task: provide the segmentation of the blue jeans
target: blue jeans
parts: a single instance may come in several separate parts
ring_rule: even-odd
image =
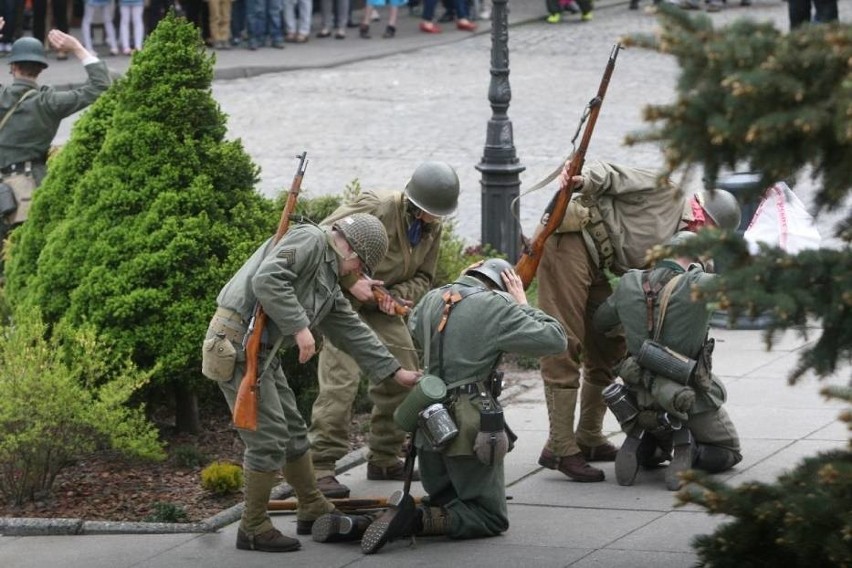
[[[238,43],[242,38],[243,31],[246,29],[246,0],[235,0],[232,2],[231,17],[231,33],[232,43]]]
[[[283,0],[247,0],[247,15],[248,21],[249,41],[261,44],[267,36],[274,42],[279,42],[283,41],[282,23],[283,5]]]

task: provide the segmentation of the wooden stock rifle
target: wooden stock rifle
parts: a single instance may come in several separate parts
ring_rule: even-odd
[[[374,298],[377,302],[383,301],[385,297],[391,297],[395,304],[394,308],[395,314],[404,317],[408,315],[410,311],[410,301],[402,300],[392,296],[388,290],[384,287],[379,285],[373,285],[372,290]]]
[[[588,103],[571,143],[574,144],[585,121],[586,125],[579,145],[573,152],[566,171],[567,182],[563,184],[554,196],[545,210],[538,228],[515,266],[515,270],[522,281],[525,290],[533,280],[542,257],[545,242],[561,223],[573,194],[573,177],[581,175],[587,149],[614,69],[616,58],[622,45],[616,44],[612,50],[596,96]]]
[[[254,313],[247,328],[246,335],[243,342],[246,356],[245,371],[240,384],[233,410],[233,423],[238,428],[255,431],[257,427],[257,419],[259,398],[258,379],[259,354],[263,332],[266,326],[267,317],[259,301],[255,306]],[[301,184],[307,165],[306,151],[297,156],[299,165],[292,182],[284,208],[281,215],[277,231],[272,240],[271,247],[275,246],[289,229],[290,217],[295,209]]]
[[[386,498],[363,498],[359,499],[347,498],[342,498],[338,499],[327,499],[339,510],[345,512],[388,508],[390,505]],[[267,510],[272,511],[296,511],[298,507],[298,501],[293,499],[285,500],[269,500]],[[422,500],[418,497],[414,499],[415,504],[419,504]]]

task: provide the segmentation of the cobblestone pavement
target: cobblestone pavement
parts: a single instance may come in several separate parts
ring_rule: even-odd
[[[248,152],[261,168],[260,191],[269,196],[288,187],[298,162],[292,157],[306,149],[311,160],[302,188],[310,196],[340,192],[356,178],[364,189],[401,189],[418,163],[425,159],[445,160],[457,168],[463,186],[457,217],[458,232],[472,244],[480,241],[480,175],[474,166],[481,161],[490,109],[487,97],[490,75],[490,34],[482,34],[460,41],[334,67],[298,70],[214,83],[213,93],[229,117],[229,136],[241,138]],[[512,98],[508,113],[514,128],[514,143],[524,171],[521,175],[522,191],[552,171],[566,157],[584,105],[594,96],[612,46],[626,33],[653,32],[657,24],[655,16],[618,4],[599,10],[590,24],[572,20],[556,26],[537,21],[511,27],[509,37]],[[653,144],[628,148],[622,143],[627,134],[643,128],[642,108],[671,100],[679,70],[673,58],[636,48],[621,52],[587,157],[653,167],[661,165],[661,154]],[[707,14],[718,27],[743,16],[773,22],[778,29],[788,29],[787,3],[776,0],[757,0],[749,9],[735,5],[721,13]],[[530,234],[552,192],[548,189],[521,198],[520,215],[524,234]],[[701,187],[700,173],[685,182],[688,190]],[[798,189],[807,199],[812,186],[804,179]],[[850,10],[841,8],[841,18],[847,18]]]

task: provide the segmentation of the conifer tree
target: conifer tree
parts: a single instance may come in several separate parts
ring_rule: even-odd
[[[839,24],[806,26],[785,36],[771,25],[742,20],[716,31],[707,17],[694,17],[661,4],[659,35],[630,37],[629,42],[674,55],[682,69],[675,103],[646,108],[646,118],[656,126],[629,138],[628,142],[655,141],[662,143],[669,173],[701,164],[712,181],[721,168],[737,169],[743,165],[764,175],[762,188],[782,179],[793,179],[809,166],[819,184],[815,202],[820,211],[839,210],[846,215],[838,231],[840,247],[791,254],[764,246],[758,255],[750,256],[740,235],[706,231],[684,248],[713,256],[727,267],[718,280],[718,287],[711,292],[732,315],[766,313],[773,314],[766,338],[769,346],[777,330],[803,327],[812,318],[820,321],[823,330],[817,341],[803,350],[798,364],[788,379],[793,382],[809,370],[821,378],[852,362],[852,214],[847,205],[852,175],[852,26]],[[701,566],[726,567],[755,566],[852,566],[852,451],[847,447],[808,458],[773,483],[748,482],[734,488],[692,471],[685,480],[695,482],[677,494],[682,503],[697,503],[713,514],[725,514],[734,520],[722,524],[711,534],[694,539]],[[823,388],[823,395],[852,402],[852,383]],[[840,420],[852,425],[852,412],[847,406]]]
[[[196,28],[183,19],[169,16],[156,27],[142,51],[135,54],[126,76],[75,127],[72,138],[49,175],[46,190],[37,194],[34,213],[41,211],[49,222],[37,228],[34,217],[21,228],[19,256],[13,247],[8,276],[10,302],[17,307],[40,306],[48,322],[91,322],[121,350],[129,352],[140,369],[153,370],[152,386],[160,390],[167,386],[176,396],[178,429],[196,430],[198,418],[193,393],[200,376],[200,346],[220,288],[263,239],[272,234],[276,217],[269,202],[253,190],[258,171],[238,141],[224,141],[226,118],[211,95],[213,61],[206,51]],[[80,135],[91,134],[85,144]]]

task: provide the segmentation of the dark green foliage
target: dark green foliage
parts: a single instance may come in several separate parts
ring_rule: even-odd
[[[688,246],[693,250],[707,250],[726,270],[718,284],[716,297],[731,315],[770,312],[777,317],[766,335],[769,346],[775,331],[805,324],[808,318],[820,319],[824,328],[818,343],[805,349],[791,380],[812,368],[820,377],[833,373],[841,363],[852,361],[852,259],[852,212],[843,201],[852,186],[852,83],[849,79],[849,63],[852,59],[852,26],[845,24],[807,26],[786,35],[768,25],[743,20],[716,31],[707,16],[692,17],[677,8],[660,5],[662,33],[655,37],[636,36],[630,42],[674,55],[682,68],[676,103],[647,108],[646,119],[659,125],[629,141],[661,141],[666,151],[668,174],[678,168],[701,164],[710,179],[724,166],[734,169],[742,162],[765,175],[764,186],[795,175],[809,165],[821,183],[815,198],[818,206],[830,210],[845,207],[846,218],[838,236],[843,244],[836,250],[807,251],[795,256],[765,249],[754,258],[747,256],[743,241],[737,236],[708,237]]]
[[[144,519],[147,522],[172,523],[181,523],[188,521],[188,516],[185,510],[179,505],[169,502],[157,502],[153,504],[154,511]]]
[[[207,458],[196,446],[185,444],[174,448],[172,452],[172,458],[177,466],[191,468],[202,465],[207,462]]]
[[[677,495],[682,503],[696,503],[712,514],[722,514],[734,517],[733,521],[720,525],[712,535],[702,535],[695,538],[694,544],[703,566],[718,568],[743,568],[771,566],[804,567],[852,566],[852,452],[839,450],[807,458],[793,470],[783,475],[773,485],[749,481],[734,488],[696,473],[691,480],[697,482]]]
[[[655,129],[629,137],[628,142],[663,141],[669,172],[687,164],[703,164],[707,178],[714,179],[720,168],[747,163],[753,171],[764,172],[765,187],[778,180],[791,178],[806,166],[812,167],[814,176],[821,176],[822,187],[817,195],[816,204],[830,209],[843,206],[842,200],[852,184],[852,83],[849,79],[849,62],[852,57],[852,26],[845,24],[805,26],[786,35],[769,24],[742,19],[725,28],[716,30],[707,16],[694,17],[674,6],[661,4],[659,17],[663,30],[658,36],[633,36],[628,42],[674,55],[681,68],[677,100],[672,104],[646,107],[646,120],[660,124]]]
[[[13,254],[8,275],[10,300],[19,306],[41,306],[48,321],[90,322],[114,341],[118,349],[130,351],[139,367],[154,370],[153,382],[190,385],[200,378],[200,345],[220,288],[274,227],[272,204],[253,191],[257,170],[238,141],[224,141],[226,118],[211,95],[212,56],[207,55],[196,28],[184,20],[170,17],[163,20],[134,59],[118,90],[106,93],[106,101],[81,118],[68,145],[62,152],[48,179],[48,191],[38,194],[34,211],[52,211],[44,236],[33,238],[33,248],[21,247],[21,256]],[[21,244],[40,228],[34,217],[22,228]],[[75,138],[80,133],[91,133],[93,146],[81,147]],[[62,199],[65,209],[45,202]]]

